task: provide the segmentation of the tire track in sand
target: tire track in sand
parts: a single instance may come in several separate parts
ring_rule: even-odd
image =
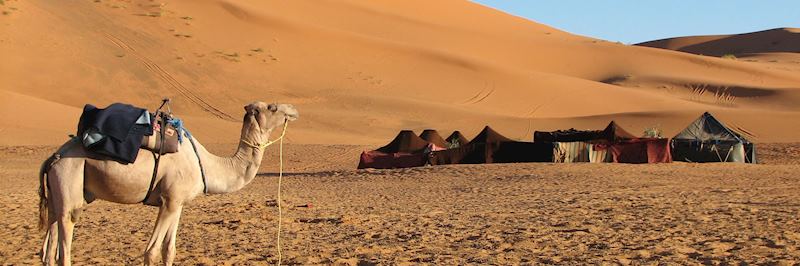
[[[150,59],[140,53],[121,39],[109,33],[103,33],[104,37],[112,43],[120,48],[129,52],[145,66],[147,70],[154,74],[170,87],[199,107],[204,111],[216,117],[221,119],[236,122],[240,122],[237,119],[211,104],[196,93],[186,87],[172,76],[172,75]]]
[[[491,96],[495,91],[495,88],[493,84],[491,89],[488,89],[488,83],[484,88],[480,90],[477,94],[463,102],[461,103],[464,104],[477,104],[482,102],[487,98]]]

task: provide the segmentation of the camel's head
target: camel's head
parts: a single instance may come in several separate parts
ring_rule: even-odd
[[[265,142],[262,138],[266,137],[265,135],[275,129],[283,126],[285,122],[297,120],[299,117],[299,113],[293,105],[289,104],[267,104],[263,102],[254,102],[245,106],[244,126],[243,128],[242,137],[261,142]]]

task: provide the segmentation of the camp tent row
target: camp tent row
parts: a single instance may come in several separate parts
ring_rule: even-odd
[[[370,168],[383,169],[415,167],[430,164],[430,160],[432,153],[450,148],[457,148],[466,146],[470,141],[462,135],[459,131],[455,131],[444,140],[436,130],[426,129],[417,137],[412,130],[401,130],[392,141],[384,146],[372,151],[365,151],[361,153],[358,169]]]
[[[372,151],[365,151],[361,153],[358,169],[371,168],[381,169],[404,168],[422,166],[427,164],[430,152],[444,148],[431,143],[414,134],[414,132],[409,130],[401,130],[398,134],[391,142],[384,146]]]
[[[504,136],[487,126],[472,140],[466,139],[459,131],[455,131],[444,140],[437,131],[429,129],[424,131],[418,136],[409,130],[403,130],[388,144],[373,151],[362,152],[358,168],[400,168],[428,165],[500,163],[531,162],[558,162],[563,163],[584,162],[649,163],[666,163],[674,161],[703,162],[756,162],[754,145],[739,134],[724,125],[710,114],[706,112],[672,139],[637,137],[622,128],[612,120],[604,130],[577,130],[573,129],[548,132],[540,131],[534,132],[534,142],[515,141]]]
[[[413,131],[403,130],[388,144],[376,150],[362,152],[358,168],[399,168],[420,166],[427,165],[500,163],[523,162],[552,162],[552,145],[548,144],[514,141],[500,134],[487,126],[471,141],[467,139],[458,131],[454,131],[447,139],[443,139],[436,130],[424,130],[420,136],[414,135]]]

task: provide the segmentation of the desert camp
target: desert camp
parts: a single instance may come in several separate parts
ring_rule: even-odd
[[[674,161],[695,162],[740,162],[755,163],[755,146],[737,133],[726,127],[709,113],[707,111],[672,139],[660,137],[636,137],[612,120],[603,130],[580,130],[574,129],[551,131],[534,131],[534,142],[514,141],[504,136],[487,126],[469,142],[459,131],[454,131],[445,141],[434,129],[425,129],[417,139],[412,130],[403,130],[388,144],[374,151],[363,151],[358,169],[377,168],[384,169],[414,167],[429,165],[504,163],[541,162],[570,163],[670,163]],[[465,141],[463,145],[451,145]]]
[[[522,1],[486,0],[455,1],[387,0],[104,0],[82,1],[0,0],[0,245],[0,265],[782,265],[800,264],[800,97],[800,1]]]

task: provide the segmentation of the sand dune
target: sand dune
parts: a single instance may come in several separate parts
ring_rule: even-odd
[[[532,130],[567,127],[592,128],[614,119],[635,132],[657,123],[667,132],[676,132],[705,110],[760,134],[759,141],[798,141],[800,125],[777,122],[800,117],[800,77],[790,61],[783,65],[721,59],[616,43],[574,35],[467,1],[268,1],[254,2],[209,0],[195,1],[177,0],[157,1],[134,0],[67,3],[48,1],[5,1],[18,10],[0,18],[0,55],[5,61],[0,66],[1,91],[18,95],[15,110],[31,113],[37,119],[20,121],[0,120],[0,126],[12,136],[2,140],[3,144],[56,144],[75,129],[67,120],[49,125],[34,122],[48,120],[57,112],[73,123],[84,103],[102,105],[122,101],[154,109],[162,97],[173,97],[176,110],[198,137],[208,142],[235,142],[243,106],[254,99],[297,104],[304,118],[290,129],[292,143],[380,144],[403,128],[420,130],[426,128],[475,132],[488,123],[507,135],[529,140]],[[659,116],[658,122],[639,118]]]
[[[714,56],[732,55],[737,56],[756,53],[796,53],[800,52],[800,29],[794,28],[780,28],[743,34],[725,35],[715,35],[701,36],[679,37],[652,41],[636,44],[640,46],[652,47],[673,50],[696,54]]]

